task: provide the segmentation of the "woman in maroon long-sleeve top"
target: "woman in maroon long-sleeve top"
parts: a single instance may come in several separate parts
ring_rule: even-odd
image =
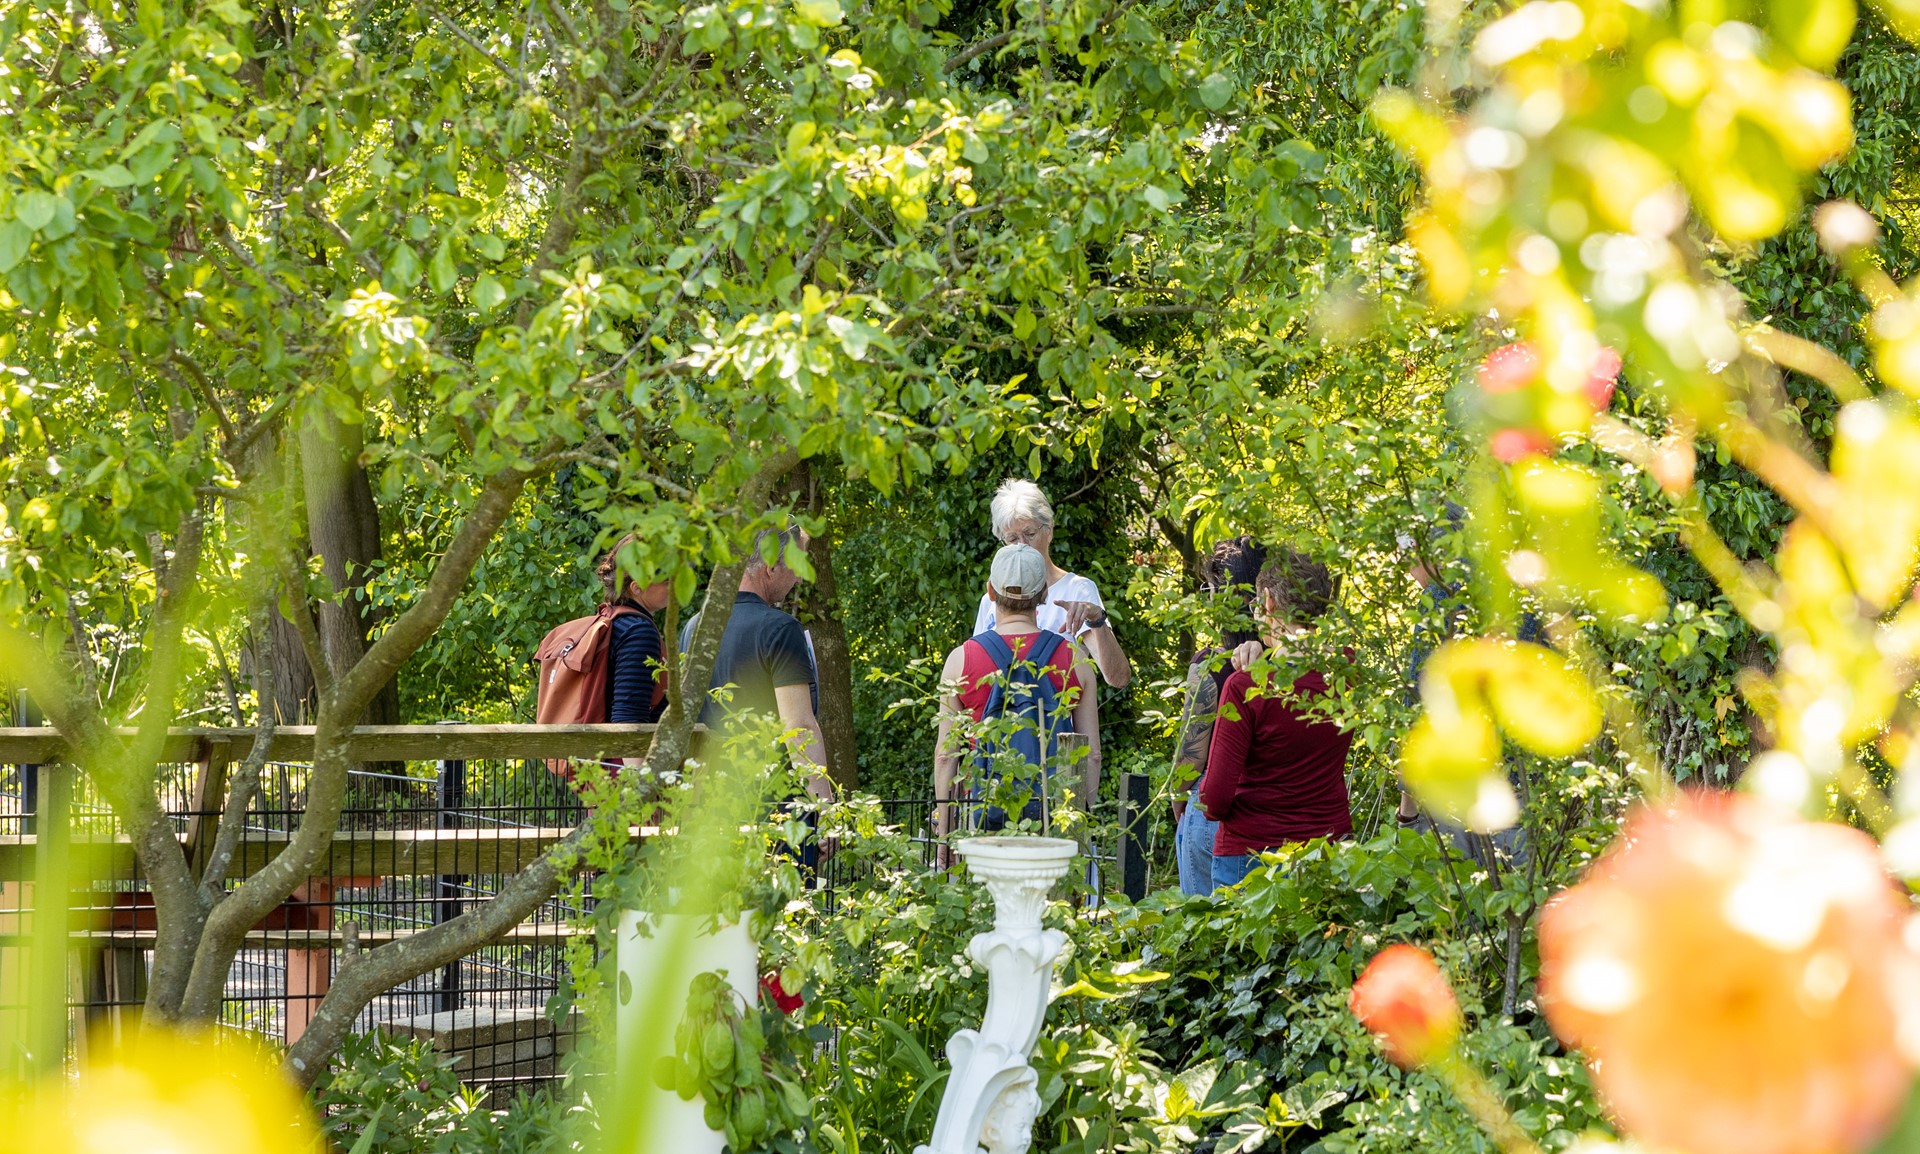
[[[1289,688],[1273,685],[1262,691],[1247,671],[1237,671],[1224,684],[1199,798],[1209,817],[1220,823],[1215,837],[1213,879],[1216,888],[1238,884],[1256,863],[1259,852],[1319,837],[1347,837],[1353,832],[1344,767],[1352,739],[1335,724],[1311,717],[1312,699],[1328,693],[1326,677],[1315,670],[1300,677]],[[1275,550],[1256,580],[1256,612],[1269,646],[1278,650],[1329,607],[1335,583],[1325,567],[1299,553]]]

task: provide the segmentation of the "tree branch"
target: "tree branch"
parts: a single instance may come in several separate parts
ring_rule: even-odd
[[[523,92],[530,91],[532,87],[525,76],[497,56],[449,15],[435,5],[426,5],[426,12],[431,18],[445,27],[463,42],[484,58]]]
[[[360,1011],[375,998],[399,984],[458,959],[528,918],[550,897],[583,848],[598,832],[590,818],[507,883],[499,895],[451,920],[379,947],[340,971],[301,1038],[289,1048],[286,1062],[291,1079],[303,1087],[310,1085],[349,1032]],[[708,586],[699,622],[684,659],[683,685],[707,685],[749,556],[745,555],[716,567]],[[705,698],[684,694],[670,701],[645,758],[645,771],[628,781],[631,789],[640,781],[654,781],[684,763]],[[742,492],[742,510],[764,511],[779,480],[797,464],[797,454],[788,449],[774,455],[757,470]]]
[[[946,60],[942,66],[942,74],[951,74],[982,54],[999,48],[1010,42],[1014,35],[1014,29],[1009,29],[983,40],[975,43]]]
[[[183,370],[193,389],[215,418],[226,443],[231,447],[237,440],[236,429],[226,413],[203,370],[193,358],[178,349],[170,349],[166,359]]]
[[[232,776],[211,850],[199,884],[203,904],[209,909],[224,899],[225,876],[244,832],[246,812],[257,790],[269,755],[278,719],[267,694],[259,688],[263,672],[273,668],[275,656],[271,624],[270,583],[257,599],[251,617],[255,704],[257,713],[254,741],[244,765]]]
[[[193,1013],[209,1015],[218,1004],[230,964],[251,927],[294,891],[322,858],[338,825],[351,763],[346,750],[353,725],[406,659],[438,629],[533,472],[509,467],[489,477],[419,597],[350,668],[341,673],[321,695],[315,723],[313,763],[305,811],[286,849],[209,912],[182,1003]]]
[[[287,596],[289,611],[286,615],[300,641],[303,653],[312,671],[316,688],[323,696],[332,689],[333,673],[327,663],[312,604],[305,591],[305,583],[293,565],[290,547],[274,547],[269,550],[275,560],[276,574]]]

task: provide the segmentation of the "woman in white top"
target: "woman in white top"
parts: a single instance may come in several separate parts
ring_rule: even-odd
[[[1008,480],[998,489],[990,504],[994,536],[1007,544],[1025,544],[1037,550],[1046,560],[1049,584],[1047,600],[1036,608],[1037,626],[1070,637],[1090,654],[1103,680],[1116,688],[1125,688],[1131,681],[1131,666],[1116,637],[1098,589],[1092,579],[1066,571],[1054,563],[1049,552],[1054,532],[1054,511],[1041,489],[1029,480]],[[992,601],[983,595],[974,625],[974,635],[993,629],[997,619]]]

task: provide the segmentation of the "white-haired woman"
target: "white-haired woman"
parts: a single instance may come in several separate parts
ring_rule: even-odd
[[[1091,579],[1065,570],[1053,562],[1050,553],[1055,521],[1053,508],[1038,485],[1026,480],[1006,480],[995,493],[990,506],[994,536],[1006,544],[1024,544],[1036,549],[1046,561],[1049,586],[1046,601],[1037,607],[1037,627],[1066,635],[1087,651],[1106,683],[1124,689],[1131,681],[1131,666],[1117,639],[1099,591]],[[983,595],[974,626],[975,636],[995,628],[996,614],[992,601]]]

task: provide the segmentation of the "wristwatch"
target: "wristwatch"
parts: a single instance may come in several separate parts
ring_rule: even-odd
[[[1110,621],[1110,614],[1103,612],[1097,620],[1090,618],[1086,621],[1086,625],[1090,628],[1098,629],[1107,626]]]

